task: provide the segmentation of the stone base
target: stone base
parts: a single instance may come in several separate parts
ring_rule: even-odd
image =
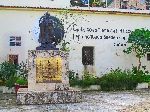
[[[77,90],[69,90],[57,91],[41,92],[35,92],[27,91],[27,89],[23,88],[21,88],[17,93],[17,104],[27,104],[25,105],[32,104],[54,104],[69,103],[78,103],[82,101],[82,95],[81,91]]]

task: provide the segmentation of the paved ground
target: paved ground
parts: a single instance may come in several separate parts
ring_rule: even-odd
[[[83,101],[82,103],[66,104],[56,104],[38,105],[16,105],[15,101],[15,97],[16,98],[14,94],[4,94],[0,93],[0,112],[150,112],[150,90],[145,90],[141,91],[135,91],[117,92],[84,92],[83,95]]]

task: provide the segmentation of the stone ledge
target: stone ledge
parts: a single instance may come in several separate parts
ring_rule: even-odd
[[[81,91],[75,90],[68,90],[64,91],[54,91],[44,92],[40,92],[24,91],[19,91],[17,94],[17,104],[23,104],[27,105],[32,104],[54,104],[69,103],[78,103],[82,101],[82,95]]]
[[[1,86],[2,92],[3,93],[15,93],[15,88],[13,87],[11,88],[4,86],[2,88]]]
[[[137,87],[135,88],[138,89],[148,89],[148,83],[138,83]]]

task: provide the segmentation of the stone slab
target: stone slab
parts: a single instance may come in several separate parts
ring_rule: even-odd
[[[78,103],[82,101],[82,95],[81,91],[76,90],[56,91],[42,92],[38,92],[26,91],[28,90],[23,88],[17,92],[17,104],[21,105],[23,104],[27,105],[36,104],[55,104],[70,103]]]
[[[5,86],[4,85],[2,89],[4,90],[1,92],[6,93],[15,93],[15,88],[14,87],[10,88]]]
[[[138,83],[137,87],[135,88],[138,89],[147,89],[148,87],[148,83]]]

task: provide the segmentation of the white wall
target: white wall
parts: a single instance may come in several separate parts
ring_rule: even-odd
[[[79,41],[78,40],[78,36],[73,42],[72,40],[71,48],[76,50],[71,51],[70,54],[74,56],[71,56],[71,60],[75,60],[74,61],[70,61],[70,66],[76,70],[76,71],[83,70],[82,61],[82,46],[94,46],[95,50],[95,67],[97,75],[104,73],[112,68],[116,68],[119,67],[123,69],[127,69],[132,67],[132,64],[137,66],[138,62],[139,61],[135,58],[135,54],[129,54],[131,55],[124,54],[122,51],[128,46],[121,46],[121,44],[126,44],[129,35],[128,30],[132,31],[137,28],[145,28],[150,29],[150,24],[149,17],[139,16],[110,15],[106,14],[107,15],[101,14],[82,15],[84,16],[84,20],[83,21],[79,20],[77,24],[79,25],[74,27],[74,29],[80,29],[79,33],[77,31],[70,32],[70,36],[71,38],[73,34],[77,35],[80,34]],[[85,35],[103,36],[105,35],[119,37],[117,40],[117,38],[113,39],[87,39],[86,40]],[[147,65],[147,67],[150,71],[150,62],[147,61],[146,57],[142,59],[142,65]],[[87,28],[98,29],[98,32],[82,31],[81,32],[81,28],[86,30]],[[117,29],[117,33],[109,32],[106,31],[102,32],[102,29],[109,29],[109,30],[113,29]],[[120,29],[124,29],[124,32],[121,33]],[[90,21],[88,22],[84,21],[86,20]],[[117,47],[116,44],[120,44]],[[122,38],[125,37],[125,40]],[[77,44],[77,42],[79,43],[81,44]],[[114,45],[115,42],[115,47]]]
[[[94,46],[95,50],[94,57],[95,58],[94,65],[95,70],[97,75],[104,73],[112,68],[116,68],[119,67],[124,69],[131,68],[132,64],[137,65],[138,62],[134,54],[127,55],[122,52],[127,46],[113,46],[119,43],[126,44],[127,39],[129,34],[128,32],[121,33],[120,29],[124,29],[124,31],[133,30],[136,28],[146,28],[150,29],[150,20],[149,22],[150,17],[142,16],[113,15],[109,14],[80,14],[76,14],[75,18],[78,18],[75,26],[70,27],[68,34],[66,36],[66,41],[70,42],[69,48],[71,48],[70,55],[70,69],[80,73],[84,71],[82,63],[82,46]],[[40,44],[36,41],[38,40],[39,29],[38,22],[41,16],[43,16],[46,11],[30,11],[0,10],[0,61],[6,60],[8,54],[19,54],[19,61],[25,61],[27,58],[27,52],[30,48],[30,50],[34,49]],[[22,46],[18,47],[9,47],[9,36],[22,36]],[[103,39],[86,39],[85,35],[90,35],[99,36],[103,36]],[[150,62],[146,61],[146,57],[142,59],[142,64],[147,66],[150,70]],[[115,39],[105,39],[104,40],[104,35],[115,36]],[[93,32],[87,31],[88,28],[97,29],[97,32]],[[51,15],[57,15],[57,17],[62,17],[53,12],[50,12]],[[102,29],[109,29],[111,32],[106,32],[106,30],[102,33]],[[69,19],[68,21],[71,23],[77,19]],[[112,30],[118,29],[116,33],[112,32],[112,31]],[[75,35],[80,35],[79,40]],[[65,24],[65,28],[69,25]],[[78,29],[81,31],[74,31]],[[122,38],[125,37],[125,40]]]

